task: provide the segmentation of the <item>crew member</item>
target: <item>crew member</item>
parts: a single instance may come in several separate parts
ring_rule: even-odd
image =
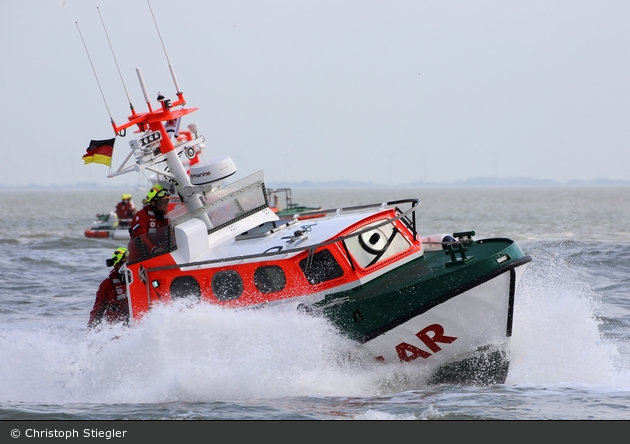
[[[168,225],[169,221],[167,216],[170,192],[159,184],[153,186],[148,192],[145,201],[145,205],[141,210],[137,211],[133,219],[130,230],[131,239],[147,233],[156,233],[158,229]]]
[[[145,203],[144,207],[136,213],[129,229],[131,238],[129,256],[130,260],[134,260],[160,254],[168,250],[169,244],[168,229],[161,229],[169,226],[168,208],[170,192],[160,185],[155,185],[149,191],[144,201]]]
[[[104,322],[112,324],[121,322],[127,326],[129,322],[129,308],[126,293],[126,285],[120,270],[121,266],[126,262],[127,249],[123,247],[119,247],[114,252],[112,257],[106,260],[106,265],[113,267],[109,275],[100,285],[97,291],[94,306],[90,313],[88,328],[93,328]]]
[[[116,213],[119,220],[120,226],[130,226],[131,219],[134,217],[136,210],[135,206],[131,200],[132,196],[129,194],[123,194],[120,201],[116,207]]]

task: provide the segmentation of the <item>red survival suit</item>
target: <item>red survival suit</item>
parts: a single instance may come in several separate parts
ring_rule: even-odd
[[[118,270],[112,269],[109,275],[100,285],[97,291],[94,306],[90,314],[88,325],[89,328],[94,327],[103,321],[110,323],[115,323],[122,322],[127,324],[129,320],[129,309],[126,294],[126,286],[122,280]]]
[[[129,244],[129,258],[132,260],[138,257],[154,254],[160,250],[160,246],[165,240],[163,237],[165,234],[164,230],[157,231],[161,228],[169,226],[169,216],[165,213],[159,218],[151,204],[145,206],[135,214],[130,229],[131,242]],[[142,237],[136,240],[140,236]]]
[[[130,234],[132,239],[138,236],[148,233],[155,234],[158,229],[168,225],[169,223],[168,215],[164,214],[162,218],[158,218],[152,206],[150,205],[146,205],[134,215],[130,230]]]
[[[129,200],[125,200],[118,203],[116,207],[116,214],[122,225],[128,226],[130,221],[134,216],[136,209],[133,203]]]

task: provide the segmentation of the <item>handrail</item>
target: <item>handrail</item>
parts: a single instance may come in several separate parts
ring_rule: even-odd
[[[346,211],[352,209],[361,209],[390,206],[405,203],[411,203],[411,208],[395,217],[378,224],[370,226],[346,236],[339,237],[326,241],[317,244],[283,250],[246,255],[200,261],[181,264],[170,265],[152,268],[147,269],[147,272],[152,272],[178,268],[186,268],[218,263],[240,261],[249,259],[299,253],[303,251],[310,250],[314,251],[318,248],[345,240],[379,228],[403,218],[417,210],[420,203],[419,199],[404,199],[384,203],[363,205],[359,206],[345,208]],[[415,213],[412,221],[414,237],[417,235],[415,224]],[[324,213],[333,212],[338,210],[324,210]],[[401,211],[397,206],[396,211]]]

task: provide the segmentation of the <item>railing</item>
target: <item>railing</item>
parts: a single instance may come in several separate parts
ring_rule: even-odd
[[[380,227],[394,222],[400,219],[409,228],[413,235],[414,239],[418,238],[415,213],[418,209],[420,202],[418,199],[405,199],[394,201],[320,211],[308,213],[309,214],[341,215],[342,212],[352,212],[377,208],[385,209],[393,207],[399,214],[393,218],[389,218],[380,223],[373,225],[361,230],[354,232],[350,235],[342,236],[316,244],[311,244],[300,247],[296,247],[261,253],[208,260],[151,268],[146,271],[151,272],[179,268],[185,268],[222,263],[277,256],[298,253],[309,249],[311,255],[319,248],[349,239],[374,230]],[[397,206],[401,204],[410,204],[411,206],[408,210],[403,211]]]
[[[158,229],[153,232],[144,234],[133,238],[128,244],[128,248],[127,263],[131,264],[167,253],[177,249],[173,228],[170,224],[166,226]]]

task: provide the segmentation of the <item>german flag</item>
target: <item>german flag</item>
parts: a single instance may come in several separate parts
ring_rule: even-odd
[[[115,138],[105,140],[91,140],[91,141],[85,155],[83,155],[84,164],[95,163],[99,163],[111,166],[111,162],[115,140]]]

